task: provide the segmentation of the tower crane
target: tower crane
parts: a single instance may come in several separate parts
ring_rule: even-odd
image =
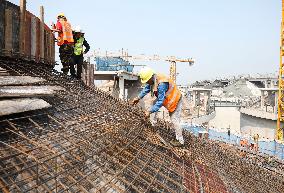
[[[94,56],[97,57],[97,56],[104,57],[120,57],[127,61],[132,60],[152,61],[165,61],[170,62],[170,79],[171,79],[175,82],[176,82],[177,72],[176,67],[176,63],[179,62],[184,63],[188,63],[190,67],[191,66],[194,64],[194,60],[192,58],[184,59],[173,56],[168,56],[164,57],[157,55],[151,55],[149,56],[144,54],[136,55],[128,55],[128,52],[123,51],[123,48],[122,51],[116,52],[105,52],[105,54],[103,54],[99,51],[95,50],[94,52]]]
[[[168,60],[171,64],[170,69],[170,79],[172,79],[176,84],[176,78],[177,74],[176,69],[176,63],[179,62],[188,62],[190,67],[191,66],[194,64],[194,60],[192,59],[179,59],[175,57],[171,57],[170,59],[166,59],[167,62]]]
[[[283,122],[284,120],[284,76],[284,67],[283,63],[284,49],[284,0],[282,0],[282,12],[281,27],[280,46],[280,58],[279,75],[278,88],[279,86],[278,97],[278,109],[277,124],[276,139],[282,141],[283,139],[283,129],[281,126],[281,122]]]

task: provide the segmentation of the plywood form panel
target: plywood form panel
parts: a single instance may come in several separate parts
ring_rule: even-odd
[[[5,35],[4,37],[5,31],[5,11],[4,0],[0,0],[0,55],[1,55],[3,48],[4,50],[5,42]]]
[[[26,12],[25,17],[25,44],[24,42],[25,48],[25,53],[24,51],[26,58],[31,59],[31,14],[30,12]]]
[[[5,9],[5,41],[4,46],[6,55],[10,56],[9,55],[11,54],[13,46],[12,35],[12,10],[10,9]]]
[[[36,34],[37,28],[36,30],[37,26],[36,18],[35,16],[31,16],[31,32],[30,30],[31,36],[31,59],[34,60],[35,60],[36,54],[36,48],[37,36],[37,32]]]

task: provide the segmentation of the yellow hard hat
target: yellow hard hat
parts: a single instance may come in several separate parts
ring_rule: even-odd
[[[146,67],[145,67],[141,69],[139,73],[140,79],[141,79],[141,83],[144,84],[153,76],[154,72],[154,70],[150,68]]]
[[[65,17],[65,14],[64,13],[60,13],[56,16],[59,17]]]

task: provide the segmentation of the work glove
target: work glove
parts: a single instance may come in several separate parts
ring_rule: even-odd
[[[152,114],[148,111],[145,111],[145,117],[146,119],[150,118],[150,114]]]
[[[140,100],[137,96],[136,98],[134,98],[131,102],[132,105],[136,105]]]

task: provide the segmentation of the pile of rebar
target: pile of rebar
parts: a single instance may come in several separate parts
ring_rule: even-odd
[[[8,58],[0,58],[0,67],[4,68],[12,75],[26,75],[44,78],[46,82],[36,83],[40,85],[59,85],[66,89],[57,92],[56,96],[41,97],[53,106],[51,108],[2,117],[0,117],[0,192],[43,192],[191,192],[283,192],[284,188],[282,170],[276,170],[268,169],[252,159],[245,159],[239,155],[240,150],[217,142],[204,141],[184,132],[186,143],[184,148],[173,148],[166,144],[175,136],[170,124],[160,121],[154,128],[149,122],[143,118],[141,109],[132,106],[101,91],[94,87],[87,87],[80,81],[74,80],[58,72],[43,64],[30,62]]]

